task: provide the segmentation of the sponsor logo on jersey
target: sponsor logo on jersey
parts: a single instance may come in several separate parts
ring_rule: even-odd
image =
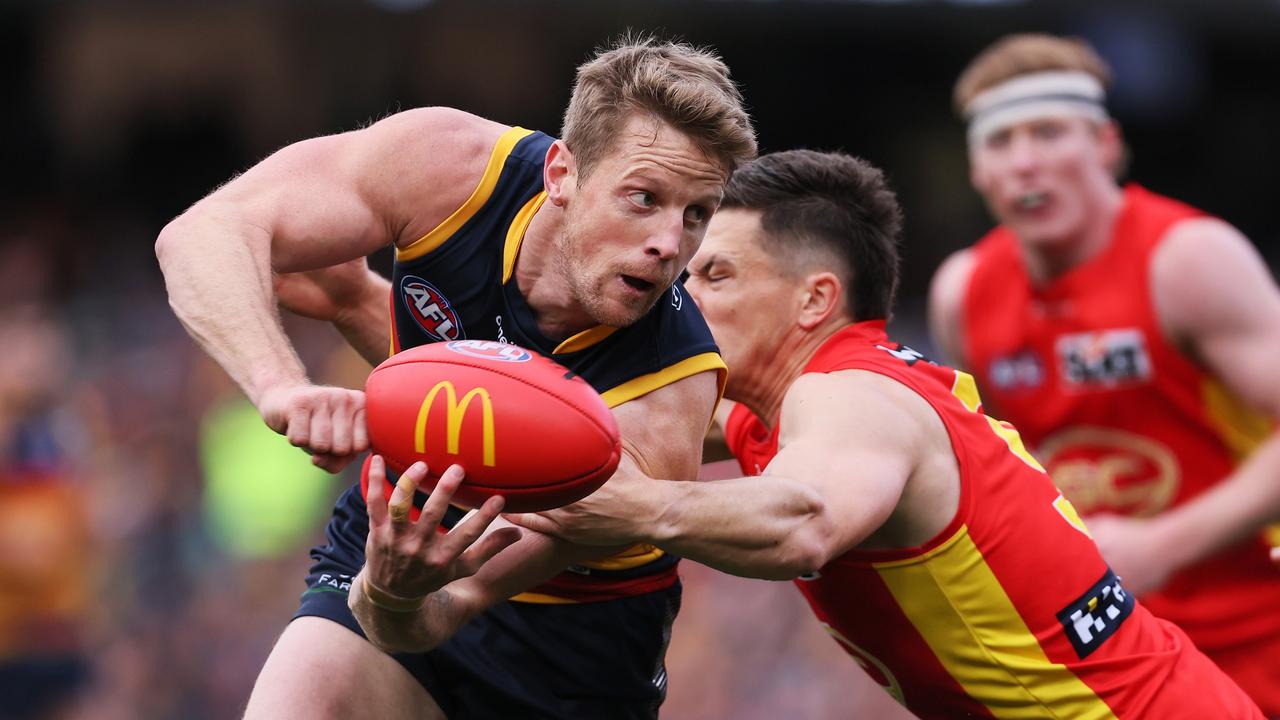
[[[1039,356],[1028,349],[1017,353],[996,358],[988,367],[988,377],[992,385],[1002,390],[1012,390],[1020,388],[1035,388],[1043,383],[1045,375],[1044,365]]]
[[[1107,388],[1138,383],[1149,380],[1152,375],[1152,367],[1143,332],[1135,327],[1094,332],[1078,333],[1058,337],[1055,346],[1061,380],[1068,388],[1079,389]]]
[[[461,321],[449,302],[438,289],[421,278],[407,274],[401,279],[400,286],[403,301],[407,310],[424,332],[436,341],[452,341],[464,337]]]
[[[671,288],[671,296],[672,294],[671,304],[677,311],[681,310],[683,303],[683,296],[678,285],[673,285]]]
[[[518,363],[526,362],[532,358],[532,354],[520,347],[499,341],[475,340],[460,340],[447,343],[447,347],[454,352],[476,358],[505,362]]]
[[[1079,658],[1083,659],[1098,649],[1105,640],[1114,634],[1122,623],[1133,611],[1135,604],[1134,598],[1124,590],[1118,577],[1109,568],[1104,576],[1079,598],[1056,615]]]
[[[896,348],[892,348],[877,344],[876,348],[889,354],[899,360],[903,361],[909,366],[913,366],[916,362],[923,361],[930,364],[934,364],[930,360],[916,350],[904,345],[898,344]]]
[[[1077,426],[1052,435],[1037,448],[1037,453],[1056,485],[1082,515],[1105,512],[1141,517],[1155,516],[1170,506],[1180,484],[1180,471],[1176,456],[1168,447],[1150,438],[1117,429],[1091,426]]]
[[[311,591],[315,591],[327,589],[345,593],[349,593],[353,576],[342,574],[336,574],[322,573],[317,579]]]

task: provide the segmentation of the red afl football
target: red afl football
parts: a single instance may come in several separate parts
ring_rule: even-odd
[[[397,473],[420,459],[428,464],[430,485],[450,464],[460,464],[467,476],[453,498],[458,505],[477,506],[493,494],[505,496],[507,512],[526,512],[549,509],[577,501],[597,489],[612,475],[620,459],[621,444],[616,422],[600,395],[584,380],[548,358],[518,346],[483,340],[461,340],[417,346],[392,356],[373,370],[366,383],[366,417],[371,445]]]

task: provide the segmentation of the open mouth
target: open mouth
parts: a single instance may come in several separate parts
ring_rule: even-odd
[[[633,276],[624,274],[620,276],[628,286],[640,292],[647,292],[654,288],[655,283]]]

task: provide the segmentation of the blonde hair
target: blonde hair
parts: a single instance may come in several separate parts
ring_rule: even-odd
[[[980,53],[966,68],[956,82],[953,97],[956,111],[962,115],[965,109],[978,94],[1007,80],[1025,74],[1049,71],[1080,71],[1093,76],[1107,89],[1111,83],[1111,70],[1107,64],[1085,40],[1079,38],[1027,33],[1006,36]]]
[[[612,148],[616,135],[627,119],[635,113],[649,114],[688,135],[709,157],[713,158],[729,173],[756,155],[757,148],[753,126],[744,108],[741,93],[730,77],[727,66],[709,50],[682,43],[659,41],[651,36],[626,36],[599,50],[593,58],[580,66],[562,127],[563,140],[577,160],[580,177],[585,178],[594,164]]]

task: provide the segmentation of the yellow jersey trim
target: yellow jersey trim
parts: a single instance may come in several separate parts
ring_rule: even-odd
[[[617,328],[605,325],[597,325],[574,335],[562,342],[554,349],[553,354],[566,354],[580,351],[590,347],[604,340],[615,332]]]
[[[537,604],[553,604],[557,605],[570,604],[578,604],[578,601],[568,599],[543,593],[529,592],[524,592],[510,598],[510,601]]]
[[[533,133],[533,131],[514,126],[502,134],[493,149],[481,180],[466,202],[441,223],[419,239],[402,248],[396,249],[396,261],[411,261],[427,255],[442,245],[482,208],[489,199],[498,181],[505,163],[511,152],[519,141]]]
[[[665,386],[704,371],[713,370],[717,372],[718,397],[722,396],[727,378],[727,368],[718,352],[708,352],[692,356],[658,371],[637,377],[602,393],[602,397],[608,407],[613,408]]]
[[[508,229],[504,244],[502,282],[505,286],[512,276],[523,238],[533,217],[548,197],[545,189],[530,199],[517,213]]]
[[[963,526],[939,547],[915,558],[873,564],[905,616],[913,624],[944,668],[973,699],[983,704],[996,718],[1053,718],[1077,720],[1116,720],[1113,711],[1098,695],[1063,664],[1050,662],[1035,635],[1030,631],[969,534],[968,526]]]
[[[1274,429],[1274,424],[1268,416],[1249,406],[1218,381],[1206,377],[1202,385],[1201,398],[1208,421],[1232,453],[1237,462],[1242,461],[1267,439]]]

